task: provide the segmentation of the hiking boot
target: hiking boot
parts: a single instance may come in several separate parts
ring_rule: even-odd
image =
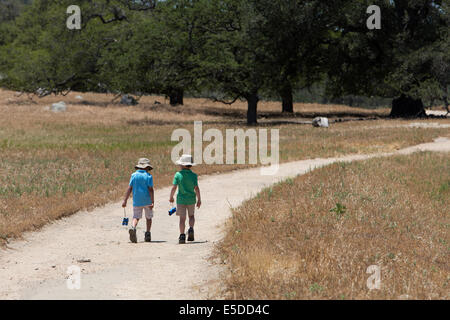
[[[186,242],[186,236],[185,234],[181,234],[179,238],[179,244],[185,244]]]
[[[137,239],[136,230],[137,229],[133,228],[129,230],[130,240],[133,243],[137,243]]]
[[[146,232],[145,235],[145,242],[151,242],[151,233],[150,232]]]
[[[193,240],[194,242],[194,229],[191,227],[188,231],[188,241],[192,242]]]

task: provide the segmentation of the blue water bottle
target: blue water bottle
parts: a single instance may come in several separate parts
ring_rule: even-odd
[[[171,216],[176,213],[176,207],[172,207],[172,203],[169,208],[169,212],[168,210],[169,216]]]
[[[125,207],[124,209],[124,216],[122,224],[122,226],[128,226],[129,222],[129,218],[127,218],[126,213]]]

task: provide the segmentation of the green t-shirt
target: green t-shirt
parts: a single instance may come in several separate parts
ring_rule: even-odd
[[[191,205],[196,204],[196,194],[194,188],[198,186],[198,176],[190,170],[185,169],[176,173],[173,181],[173,185],[177,185],[179,189],[177,197],[177,204],[186,205]]]

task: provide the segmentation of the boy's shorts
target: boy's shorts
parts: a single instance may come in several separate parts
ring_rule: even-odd
[[[146,219],[153,219],[153,211],[150,206],[146,206],[144,207],[133,207],[133,219],[138,219],[138,220],[142,219],[143,213],[144,210]]]
[[[177,211],[176,215],[178,216],[185,217],[188,213],[189,217],[193,217],[195,212],[195,204],[193,205],[187,205],[177,204]]]

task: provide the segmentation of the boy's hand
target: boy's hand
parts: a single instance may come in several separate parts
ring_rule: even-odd
[[[174,198],[172,197],[170,197],[169,201],[170,203],[174,203]]]
[[[126,208],[127,204],[127,201],[124,201],[122,205],[123,208]]]
[[[150,209],[154,209],[155,206],[154,203],[150,205]]]
[[[198,200],[197,203],[197,207],[199,210],[202,204],[201,200]]]

